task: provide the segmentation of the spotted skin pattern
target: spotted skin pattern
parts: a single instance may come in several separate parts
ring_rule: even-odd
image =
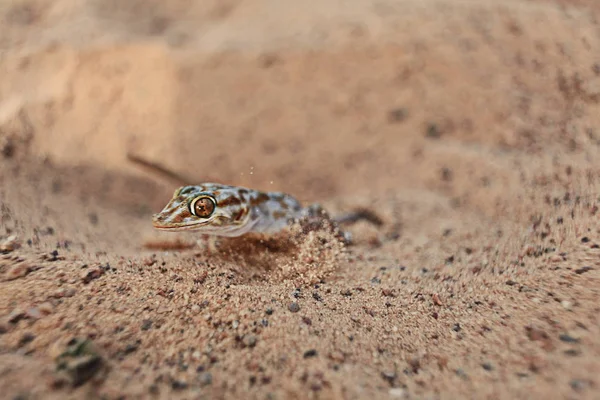
[[[204,183],[196,186],[183,186],[176,190],[172,198],[162,211],[153,216],[153,225],[156,229],[171,231],[193,230],[202,233],[216,236],[235,237],[251,232],[266,233],[277,233],[286,227],[293,221],[305,217],[313,212],[312,206],[304,209],[297,200],[291,196],[284,193],[274,192],[263,192],[242,187],[231,186],[214,183]]]

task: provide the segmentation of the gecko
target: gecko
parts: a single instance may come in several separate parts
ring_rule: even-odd
[[[184,185],[176,189],[171,199],[161,211],[152,216],[152,224],[157,230],[172,231],[196,231],[208,235],[226,237],[238,237],[248,233],[263,233],[270,234],[279,233],[295,222],[302,222],[304,231],[324,227],[323,222],[327,221],[337,237],[347,244],[351,244],[350,233],[339,230],[339,225],[365,220],[379,227],[384,223],[372,210],[361,208],[333,219],[319,204],[312,204],[304,208],[294,196],[281,192],[266,192],[247,188],[216,183],[205,183],[197,185],[189,185],[189,180],[159,165],[132,154],[126,155],[130,161],[155,173],[171,180],[177,181]]]
[[[178,231],[189,230],[215,236],[232,237],[238,237],[250,232],[270,234],[278,233],[294,222],[309,218],[330,219],[327,213],[317,203],[303,208],[299,201],[291,195],[280,192],[265,192],[248,188],[214,183],[204,183],[199,185],[182,186],[177,189],[168,203],[159,213],[153,215],[152,222],[156,229],[168,231]]]

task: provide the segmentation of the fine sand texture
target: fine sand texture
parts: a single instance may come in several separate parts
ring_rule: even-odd
[[[11,0],[0,2],[0,397],[8,399],[600,399],[600,5],[597,0],[377,0],[290,1],[286,0]],[[150,216],[162,209],[181,182],[215,182],[290,193],[304,204],[319,203],[333,216],[365,208],[379,217],[383,224],[360,221],[342,227],[352,235],[352,244],[343,244],[328,229],[299,230],[295,226],[278,235],[209,240],[193,232],[160,232],[153,229]],[[134,156],[171,171],[177,179],[131,161]]]

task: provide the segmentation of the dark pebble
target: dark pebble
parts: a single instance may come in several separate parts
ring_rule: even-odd
[[[587,243],[591,240],[587,237],[583,237],[581,240],[582,243]]]
[[[573,357],[581,355],[581,352],[579,350],[575,349],[569,349],[564,351],[564,354],[569,356],[573,356]]]
[[[35,339],[35,335],[34,335],[31,333],[26,333],[20,338],[19,342],[19,346],[23,346],[31,342]]]
[[[173,390],[183,390],[187,388],[188,386],[188,384],[186,382],[177,380],[173,380],[171,383],[171,386]]]
[[[397,376],[396,372],[386,371],[382,371],[381,374],[382,378],[386,380],[389,384],[393,386],[397,378]]]
[[[438,139],[441,137],[442,133],[439,127],[434,123],[432,123],[427,126],[426,133],[426,137],[432,139]]]
[[[494,369],[491,363],[485,362],[486,363],[482,363],[482,368],[487,371],[492,371]]]
[[[3,146],[2,145],[1,152],[5,158],[10,158],[14,155],[15,149],[14,143],[11,142],[11,141],[7,141]]]
[[[272,315],[274,311],[272,308],[267,308],[265,312],[268,315]]]
[[[293,313],[295,313],[299,311],[300,310],[300,306],[295,302],[293,302],[288,305],[288,310]]]
[[[312,296],[314,300],[318,301],[322,301],[323,299],[321,295],[317,292],[316,291],[312,293]]]
[[[506,285],[511,286],[513,286],[517,284],[518,283],[512,280],[508,280],[507,282],[506,280]]]
[[[124,350],[125,355],[126,354],[129,354],[134,352],[138,349],[141,342],[142,341],[138,340],[134,343],[127,344]]]
[[[468,379],[468,376],[464,370],[459,368],[455,370],[456,375],[464,379]]]
[[[67,369],[71,379],[72,386],[77,387],[85,383],[95,375],[103,368],[104,362],[99,356],[92,355],[90,356],[83,356],[71,362]]]
[[[153,321],[149,319],[144,319],[146,320],[143,320],[141,327],[142,330],[145,331],[149,330],[152,326],[153,325]]]
[[[315,349],[311,349],[306,351],[305,351],[303,355],[304,359],[309,358],[317,356],[318,353],[317,352]]]
[[[339,293],[344,296],[348,297],[352,296],[352,292],[348,289],[344,290]]]
[[[371,283],[374,284],[379,284],[381,283],[381,279],[377,277],[373,277],[371,280]]]
[[[100,278],[105,272],[105,270],[101,268],[97,268],[93,270],[92,270],[85,275],[82,279],[83,283],[87,284],[91,282],[93,280]]]
[[[462,329],[459,323],[457,323],[453,325],[452,330],[456,332],[462,331],[460,330]]]
[[[50,262],[56,261],[58,260],[58,256],[59,254],[57,250],[53,250],[50,254],[50,258],[49,256],[48,261],[52,261]]]
[[[579,343],[579,339],[573,337],[567,334],[561,334],[560,336],[559,334],[559,339],[564,342],[569,343]]]
[[[585,266],[583,267],[578,269],[574,271],[577,274],[582,274],[589,271],[593,269],[593,268],[589,266]]]

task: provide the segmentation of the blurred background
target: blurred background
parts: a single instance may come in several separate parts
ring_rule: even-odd
[[[526,163],[556,164],[556,156],[593,154],[600,139],[600,75],[598,5],[596,1],[390,1],[251,1],[25,0],[0,3],[0,136],[4,155],[12,157],[26,152],[60,167],[95,168],[156,181],[143,196],[155,210],[171,195],[174,185],[141,170],[127,159],[128,153],[161,165],[194,182],[215,181],[294,193],[304,202],[352,196],[378,197],[404,188],[432,190],[463,202],[474,201],[484,191],[483,209],[525,181],[514,165]],[[127,195],[121,187],[114,196]]]

